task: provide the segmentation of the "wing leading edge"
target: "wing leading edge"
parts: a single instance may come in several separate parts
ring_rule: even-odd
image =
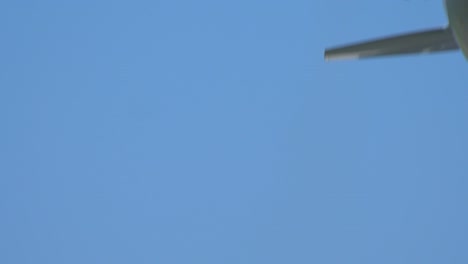
[[[445,51],[458,50],[459,48],[449,26],[446,28],[429,30],[393,36],[385,38],[338,47],[325,50],[325,60],[354,59],[370,58],[372,57],[396,55],[405,55],[423,53],[431,53]]]

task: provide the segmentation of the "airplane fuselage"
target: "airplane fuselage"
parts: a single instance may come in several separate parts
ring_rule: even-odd
[[[449,22],[449,25],[452,30],[455,39],[459,47],[465,56],[468,60],[468,0],[445,0],[445,7]]]

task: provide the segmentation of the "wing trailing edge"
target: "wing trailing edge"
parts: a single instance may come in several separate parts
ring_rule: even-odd
[[[326,60],[362,59],[381,56],[402,55],[428,53],[432,53],[446,51],[458,50],[459,48],[450,28],[449,26],[445,28],[442,28],[397,35],[379,39],[327,49],[324,54]]]

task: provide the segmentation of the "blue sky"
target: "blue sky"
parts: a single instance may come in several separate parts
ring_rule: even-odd
[[[467,161],[468,146],[466,62],[460,53],[333,63],[323,62],[323,48],[378,36],[446,25],[442,1],[316,1],[216,0],[92,1],[45,1],[4,1],[0,3],[1,58],[0,63],[0,213],[0,263],[217,263],[330,263],[427,263],[468,263]]]

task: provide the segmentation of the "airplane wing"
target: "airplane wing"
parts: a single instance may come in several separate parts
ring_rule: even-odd
[[[351,59],[357,59],[381,56],[400,55],[441,52],[442,51],[458,50],[459,48],[449,26],[446,28],[416,32],[379,39],[333,48],[325,50],[325,60]]]

